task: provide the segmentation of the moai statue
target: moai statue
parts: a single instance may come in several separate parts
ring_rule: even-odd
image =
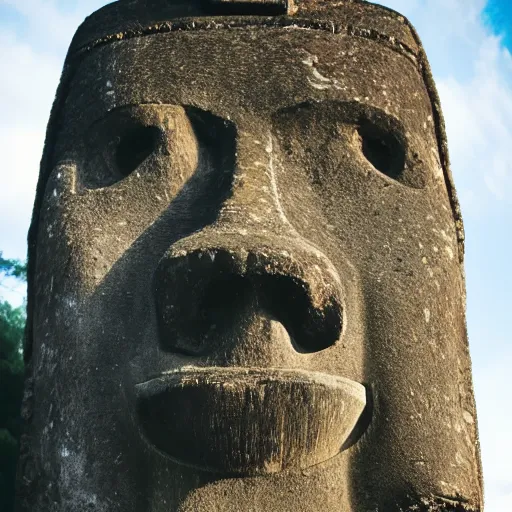
[[[83,22],[71,44],[48,129],[30,237],[29,324],[27,339],[28,382],[23,412],[26,422],[19,471],[19,510],[25,512],[267,512],[317,512],[482,511],[482,486],[475,410],[465,324],[462,223],[450,172],[440,106],[422,47],[411,25],[395,11],[357,0],[242,0],[120,0],[104,7]]]

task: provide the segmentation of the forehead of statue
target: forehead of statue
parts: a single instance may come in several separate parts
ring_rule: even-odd
[[[281,108],[309,101],[324,101],[357,102],[382,111],[399,120],[406,132],[420,134],[434,145],[435,133],[429,96],[414,56],[402,54],[379,42],[359,37],[337,35],[321,30],[254,28],[252,29],[185,31],[160,34],[124,40],[97,48],[84,55],[70,79],[63,118],[73,124],[65,129],[85,129],[112,110],[127,105],[150,103],[193,105],[234,121],[255,116],[263,120]]]

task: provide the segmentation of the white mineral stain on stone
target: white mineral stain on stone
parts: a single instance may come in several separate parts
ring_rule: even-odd
[[[464,410],[463,413],[463,418],[465,422],[471,425],[475,424],[474,423],[474,419],[472,415],[468,411]]]
[[[313,68],[312,73],[315,78],[321,82],[325,82],[330,83],[331,81],[330,79],[324,76],[315,68]]]
[[[440,233],[443,239],[448,242],[451,242],[452,240],[449,235],[448,236],[445,230],[441,230]]]
[[[430,310],[427,308],[424,309],[424,314],[426,323],[428,323],[430,322],[431,314]]]
[[[304,64],[311,67],[318,62],[318,57],[315,55],[310,54],[308,53],[307,57],[301,62]]]
[[[330,89],[331,86],[329,85],[319,84],[312,81],[308,79],[308,81],[313,88],[320,90],[325,90]]]
[[[66,297],[64,300],[64,304],[71,310],[72,310],[76,309],[77,305],[77,302],[75,298]]]
[[[339,83],[336,79],[331,79],[321,74],[317,68],[315,67],[318,62],[318,58],[316,55],[308,54],[306,58],[300,62],[311,68],[312,78],[308,78],[308,83],[314,88],[320,90],[325,90],[334,87],[337,89],[342,89]]]
[[[451,261],[452,259],[453,261],[454,255],[452,248],[448,246],[446,246],[445,249]]]
[[[265,150],[270,156],[268,166],[269,173],[270,177],[272,194],[277,211],[282,222],[289,227],[294,231],[295,230],[287,218],[280,201],[280,197],[277,185],[277,181],[275,175],[273,155],[273,144],[272,135],[270,134]]]
[[[89,478],[86,474],[86,458],[83,453],[71,451],[67,447],[63,447],[61,451],[61,465],[60,478],[58,483],[63,500],[63,510],[84,510],[93,508],[97,512],[106,512],[107,508],[105,504],[100,502],[96,494],[87,490],[91,483]]]

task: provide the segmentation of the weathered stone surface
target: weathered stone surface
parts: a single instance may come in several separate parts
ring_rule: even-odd
[[[464,316],[463,229],[449,167],[441,111],[423,50],[409,22],[395,12],[361,1],[206,1],[122,0],[106,6],[84,22],[71,45],[50,121],[29,240],[29,325],[26,350],[28,375],[19,484],[19,511],[32,512],[95,510],[118,512],[294,511],[321,512],[482,511],[482,490],[475,410]]]

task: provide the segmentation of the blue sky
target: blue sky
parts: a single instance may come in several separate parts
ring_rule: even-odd
[[[512,50],[512,32],[511,28],[512,16],[512,3],[508,0],[489,0],[485,9],[484,13],[491,28],[494,32],[502,35],[504,44],[510,50]]]
[[[512,180],[512,0],[381,0],[381,3],[406,15],[416,27],[425,45],[439,90],[446,120],[453,171],[463,210],[467,239],[466,271],[468,294],[468,326],[473,364],[486,487],[486,512],[505,512],[512,509],[512,401],[509,390],[512,365],[512,347],[508,317],[511,307],[512,273],[511,269]],[[0,149],[4,158],[0,187],[0,248],[7,257],[25,258],[25,242],[47,120],[67,47],[76,27],[85,16],[107,2],[100,0],[0,0],[0,65],[3,70],[0,85]],[[19,304],[23,297],[23,289],[9,290],[10,284],[4,282],[0,294]]]

